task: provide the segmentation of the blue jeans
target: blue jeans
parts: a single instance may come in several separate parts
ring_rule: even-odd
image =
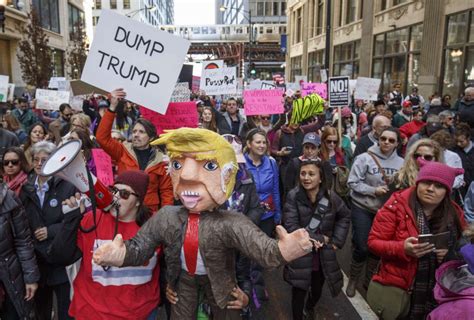
[[[367,210],[360,208],[353,204],[351,211],[352,226],[353,230],[352,238],[353,248],[353,253],[352,257],[353,261],[361,263],[361,262],[365,262],[368,256],[368,244],[367,246],[368,237],[375,215]]]

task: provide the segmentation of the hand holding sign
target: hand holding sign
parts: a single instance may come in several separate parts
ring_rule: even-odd
[[[110,109],[111,111],[115,111],[119,101],[122,99],[124,99],[126,96],[126,91],[125,93],[121,87],[110,92]]]

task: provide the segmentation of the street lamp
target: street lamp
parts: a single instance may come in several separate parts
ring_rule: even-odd
[[[240,12],[244,13],[243,17],[249,22],[249,48],[248,52],[249,56],[248,61],[248,78],[250,79],[252,75],[256,73],[255,68],[251,68],[252,62],[251,55],[251,51],[253,39],[253,30],[252,15],[251,10],[248,11],[235,8],[229,8],[223,5],[218,9],[222,12],[224,12],[229,9],[230,10],[235,10],[236,12]],[[248,16],[247,18],[245,15],[246,13]]]
[[[126,17],[132,18],[133,17],[137,14],[142,11],[144,11],[148,10],[149,12],[153,12],[157,10],[157,6],[155,5],[153,5],[149,7],[146,7],[130,12],[127,14],[126,13]]]

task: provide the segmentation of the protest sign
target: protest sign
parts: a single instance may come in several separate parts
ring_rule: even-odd
[[[82,111],[83,103],[83,102],[86,97],[87,96],[72,96],[69,103],[72,109],[78,111]]]
[[[66,81],[66,78],[64,77],[51,77],[49,81],[49,83],[48,88],[53,89],[58,89],[60,80],[61,81]]]
[[[223,68],[224,66],[224,60],[213,60],[211,61],[202,61],[202,72],[203,74],[204,70],[214,69]]]
[[[300,90],[300,84],[298,83],[286,83],[285,86],[287,90],[290,89],[295,92],[298,90]]]
[[[9,101],[13,101],[14,97],[15,84],[11,83],[8,84],[8,89],[7,100]]]
[[[300,75],[298,76],[299,75],[295,76],[295,82],[301,85],[301,83],[306,82],[308,82],[307,77],[308,76],[302,76]]]
[[[170,102],[183,102],[190,101],[191,90],[190,92],[189,87],[189,86],[187,82],[180,82],[182,83],[177,83],[173,92]]]
[[[71,82],[70,80],[70,85],[72,93],[74,96],[85,95],[89,95],[93,93],[96,94],[107,95],[108,93],[109,92],[100,89],[84,82],[80,80],[72,80]]]
[[[246,116],[254,115],[269,114],[279,114],[284,113],[283,100],[283,90],[279,89],[274,90],[246,90],[243,92],[244,102],[244,109]]]
[[[285,95],[289,97],[290,97],[294,95],[295,93],[292,89],[288,88],[287,90],[286,88]]]
[[[350,79],[349,82],[349,94],[351,95],[353,94],[356,87],[357,80],[354,80]]]
[[[329,77],[329,99],[331,107],[343,107],[349,105],[349,77],[345,76],[338,77]]]
[[[59,109],[60,104],[65,103],[69,103],[70,93],[71,92],[65,91],[48,90],[42,89],[37,89],[35,94],[36,100],[36,108],[40,109],[55,110]]]
[[[94,148],[92,150],[92,154],[96,168],[97,178],[106,186],[112,186],[114,183],[111,157],[102,149]]]
[[[166,114],[162,115],[144,107],[140,108],[141,115],[146,119],[153,123],[157,129],[157,131],[160,135],[164,130],[173,129],[177,129],[183,127],[197,128],[199,122],[197,110],[195,102],[178,102],[174,103],[169,103]]]
[[[199,91],[200,81],[201,77],[197,76],[192,76],[192,88],[191,88],[193,92]]]
[[[146,106],[156,112],[165,113],[177,79],[182,67],[184,59],[190,45],[189,41],[153,27],[108,10],[103,10],[96,28],[94,38],[82,74],[81,80],[109,92],[122,87],[127,94],[127,99],[137,104]]]
[[[7,102],[8,90],[9,76],[1,75],[0,76],[0,102]]]
[[[70,85],[68,80],[62,80],[58,81],[58,88],[57,86],[58,91],[70,91]]]
[[[320,69],[320,75],[321,81],[322,83],[326,83],[327,81],[327,69]]]
[[[237,86],[236,67],[232,67],[230,68],[225,68],[211,69],[203,70],[201,77],[200,89],[206,91],[204,92],[208,95],[231,94],[235,94],[237,91]]]
[[[262,81],[259,79],[254,79],[256,80],[251,80],[249,84],[246,86],[246,90],[260,90],[262,85]]]
[[[369,78],[363,77],[359,77],[357,80],[354,94],[354,98],[356,99],[376,101],[378,97],[378,94],[381,82],[381,79]]]
[[[259,89],[266,90],[271,90],[277,88],[276,84],[272,81],[261,81],[261,88]]]
[[[303,82],[301,86],[302,97],[308,95],[312,93],[315,93],[322,97],[323,99],[327,99],[327,85],[324,83],[311,83]]]

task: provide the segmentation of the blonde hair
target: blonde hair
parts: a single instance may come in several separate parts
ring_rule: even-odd
[[[399,171],[395,175],[395,187],[398,189],[414,186],[416,184],[416,180],[419,170],[419,168],[414,156],[419,147],[428,147],[433,149],[434,161],[440,162],[444,163],[444,159],[443,152],[440,145],[436,141],[426,138],[417,141],[408,149],[406,153],[404,162],[402,166]]]
[[[83,113],[78,113],[71,116],[70,123],[72,124],[76,119],[80,121],[83,126],[83,129],[87,130],[90,128],[91,124],[91,120],[89,116]]]
[[[191,153],[196,160],[215,160],[221,169],[221,178],[222,190],[229,198],[232,193],[235,182],[236,173],[238,168],[235,152],[232,146],[220,135],[212,131],[205,129],[180,128],[175,130],[167,130],[156,140],[151,143],[151,145],[160,145],[165,144],[170,159],[179,158],[184,157],[186,153]]]

